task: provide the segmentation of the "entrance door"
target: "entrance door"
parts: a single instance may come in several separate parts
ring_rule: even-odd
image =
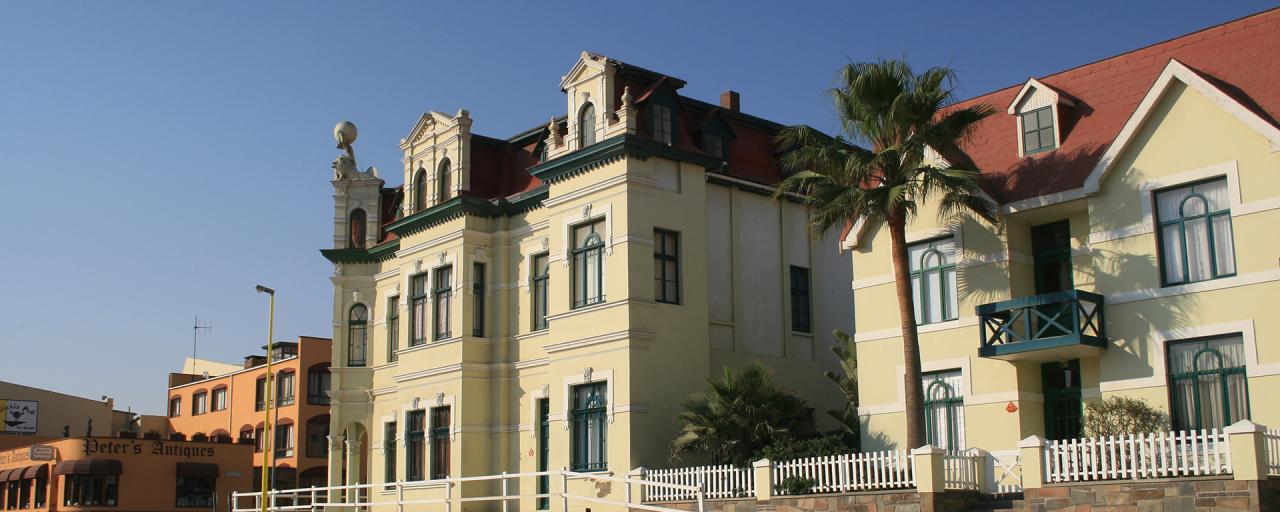
[[[537,471],[544,472],[548,470],[549,441],[549,398],[537,399],[538,416],[539,420],[537,438]],[[550,488],[548,475],[537,476],[537,494],[549,494]],[[548,510],[550,501],[548,497],[541,497],[536,499],[536,510]]]
[[[1047,439],[1058,440],[1077,438],[1082,435],[1082,414],[1079,359],[1074,360],[1041,364],[1044,398],[1045,430]]]

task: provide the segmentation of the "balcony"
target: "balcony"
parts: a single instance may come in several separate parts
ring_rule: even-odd
[[[1105,330],[1103,295],[1078,290],[1057,292],[981,305],[976,308],[980,320],[981,332],[979,356],[1004,360],[1049,361],[1071,359],[1096,355],[1108,346]]]

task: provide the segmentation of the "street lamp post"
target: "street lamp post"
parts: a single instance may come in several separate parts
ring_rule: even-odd
[[[257,292],[269,294],[269,323],[267,347],[266,379],[264,385],[264,399],[265,403],[264,412],[263,449],[263,463],[261,473],[261,493],[260,504],[261,512],[266,512],[268,507],[268,493],[270,477],[269,470],[273,469],[273,457],[271,413],[274,397],[273,378],[272,374],[274,325],[274,290],[258,284],[255,288]]]

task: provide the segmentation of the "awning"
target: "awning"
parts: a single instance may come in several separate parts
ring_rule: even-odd
[[[205,463],[199,463],[177,462],[176,475],[181,477],[202,478],[217,478],[219,475],[219,470],[217,464]]]
[[[122,473],[122,466],[119,460],[109,459],[80,459],[71,461],[62,462],[55,465],[54,470],[54,475],[96,474],[101,475],[117,475]]]
[[[9,476],[14,473],[20,473],[22,470],[22,468],[15,468],[17,469],[4,470],[0,470],[0,482],[5,482],[9,481]]]
[[[28,479],[47,478],[49,473],[48,464],[40,464],[27,467],[23,470],[21,478],[24,479]]]

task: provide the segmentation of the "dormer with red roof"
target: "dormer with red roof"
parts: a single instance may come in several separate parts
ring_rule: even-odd
[[[1017,117],[1019,157],[1053,150],[1061,145],[1063,109],[1075,106],[1074,102],[1058,91],[1033,78],[1025,83],[1008,107],[1007,113]]]

